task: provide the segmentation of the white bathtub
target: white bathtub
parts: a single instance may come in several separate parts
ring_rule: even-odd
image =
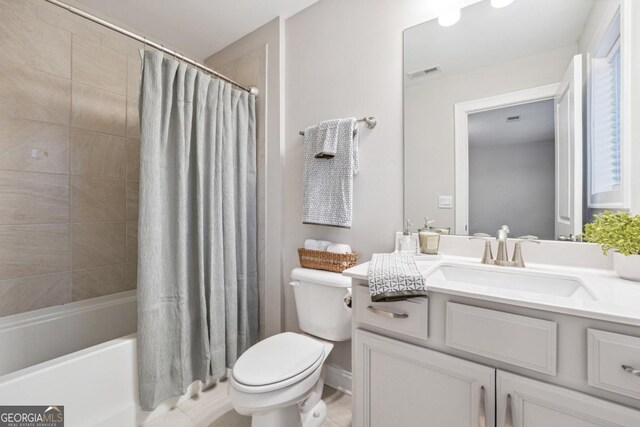
[[[152,412],[142,411],[139,404],[137,377],[136,346],[136,334],[131,334],[33,366],[0,377],[0,405],[64,405],[65,427],[131,427],[138,426],[163,413],[202,390],[201,382],[193,383],[185,395],[167,399]]]
[[[0,318],[0,376],[80,350],[120,337],[136,332],[137,328],[137,313],[136,290],[125,292],[47,308]]]

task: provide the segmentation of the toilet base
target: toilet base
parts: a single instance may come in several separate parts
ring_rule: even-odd
[[[269,412],[261,414],[253,414],[251,427],[321,427],[327,416],[327,407],[324,401],[320,400],[316,404],[312,409],[302,414],[298,405],[288,406]]]
[[[302,427],[320,427],[326,419],[327,415],[327,407],[324,401],[320,400],[313,408],[311,411],[302,414]]]

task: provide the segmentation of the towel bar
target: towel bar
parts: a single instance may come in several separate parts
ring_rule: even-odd
[[[365,122],[368,128],[371,129],[375,128],[377,124],[377,119],[374,117],[365,117],[361,119],[356,120],[358,121],[356,122]],[[299,131],[300,135],[304,136],[304,131]]]

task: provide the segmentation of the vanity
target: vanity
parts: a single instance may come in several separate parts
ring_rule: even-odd
[[[477,258],[445,256],[439,261],[416,261],[420,270],[427,278],[429,296],[394,302],[372,303],[369,294],[366,263],[347,270],[344,274],[352,278],[353,310],[353,423],[354,427],[425,426],[576,426],[640,426],[640,285],[617,278],[612,271],[533,264],[525,269],[482,265]]]

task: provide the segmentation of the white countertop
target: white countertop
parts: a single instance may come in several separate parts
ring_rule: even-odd
[[[610,270],[591,269],[528,263],[525,269],[482,265],[478,259],[453,256],[445,256],[439,260],[431,261],[417,260],[418,269],[426,276],[443,264],[453,264],[486,268],[498,271],[506,271],[529,272],[545,274],[562,275],[578,279],[594,298],[593,300],[532,293],[454,281],[427,281],[428,291],[448,294],[536,309],[632,325],[640,327],[640,283],[622,279]],[[367,281],[368,262],[346,270],[343,275],[353,278]]]

